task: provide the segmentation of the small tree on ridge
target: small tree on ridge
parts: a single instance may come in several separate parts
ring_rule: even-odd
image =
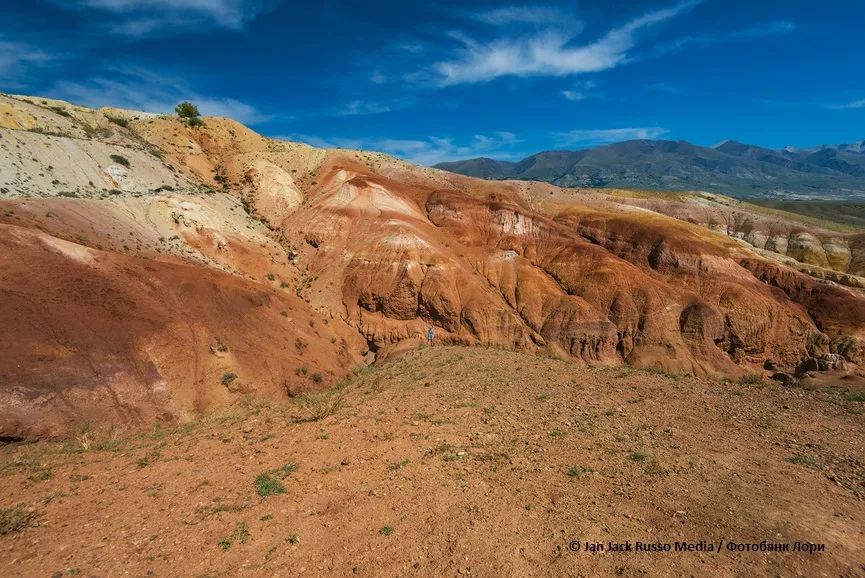
[[[200,113],[197,106],[187,101],[184,101],[176,106],[175,111],[181,119],[185,119],[188,125],[193,127],[202,126],[203,123],[200,118]]]

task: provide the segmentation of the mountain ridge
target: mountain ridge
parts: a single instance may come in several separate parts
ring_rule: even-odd
[[[516,162],[479,158],[439,163],[433,167],[468,176],[497,180],[538,180],[565,187],[638,188],[672,191],[701,190],[729,195],[737,198],[787,201],[820,198],[839,201],[865,199],[865,141],[835,145],[824,145],[803,149],[788,147],[776,150],[727,139],[711,147],[704,147],[685,141],[639,139],[579,150],[552,150],[539,152]]]

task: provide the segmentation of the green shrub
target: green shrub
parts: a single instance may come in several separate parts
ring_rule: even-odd
[[[110,155],[111,160],[117,163],[126,167],[130,167],[130,163],[128,159],[120,155],[116,154],[111,154],[113,155]]]
[[[221,381],[223,385],[227,386],[234,382],[237,378],[236,374],[232,372],[228,372],[223,374]]]
[[[120,117],[116,117],[106,114],[105,116],[109,122],[113,123],[117,125],[125,128],[129,126],[129,121],[125,119]]]
[[[199,117],[200,113],[197,106],[185,100],[176,106],[175,110],[179,117],[187,119]]]

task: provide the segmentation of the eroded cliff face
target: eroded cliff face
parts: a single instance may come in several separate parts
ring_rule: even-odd
[[[691,201],[686,203],[647,199],[628,199],[628,203],[704,227],[742,241],[754,247],[813,267],[811,271],[822,269],[827,270],[822,276],[847,285],[865,287],[865,233],[847,233],[828,230],[815,225],[810,226],[791,220],[785,220],[770,214],[761,214],[758,207],[730,199],[704,194],[681,195]],[[838,273],[847,275],[832,275]]]
[[[520,199],[503,190],[495,199],[435,187],[405,186],[401,182],[371,175],[323,174],[327,185],[308,209],[286,222],[281,234],[300,246],[305,240],[312,292],[323,291],[321,303],[344,313],[376,349],[419,334],[430,322],[441,328],[443,338],[466,343],[491,343],[505,347],[540,348],[594,362],[623,363],[702,375],[737,375],[771,360],[785,367],[822,352],[818,343],[832,344],[864,326],[857,318],[843,329],[828,322],[831,310],[802,306],[802,296],[782,293],[742,264],[744,256],[763,262],[740,244],[702,228],[650,213],[622,213],[575,206],[553,217],[533,211]],[[862,295],[841,289],[836,296],[844,306],[862,308]]]
[[[265,138],[228,119],[206,119],[204,128],[193,129],[170,117],[137,116],[123,111],[91,111],[63,103],[69,117],[5,96],[1,102],[21,113],[7,116],[0,153],[0,227],[5,227],[0,288],[13,320],[0,334],[6,352],[0,370],[3,431],[46,434],[84,419],[116,421],[178,420],[249,394],[277,397],[331,384],[354,364],[421,338],[432,324],[440,341],[546,352],[594,363],[620,364],[714,377],[759,371],[767,360],[791,371],[805,360],[836,354],[832,363],[865,364],[865,297],[861,290],[814,278],[794,268],[807,261],[821,277],[833,272],[854,278],[863,266],[861,236],[834,233],[781,219],[739,215],[721,202],[705,198],[562,189],[547,184],[482,181],[412,165],[377,153],[320,149]],[[53,182],[24,178],[36,168],[19,164],[14,146],[25,142],[51,152]],[[98,179],[113,167],[118,149],[129,162],[121,188]],[[129,120],[126,126],[96,131],[108,115]]]

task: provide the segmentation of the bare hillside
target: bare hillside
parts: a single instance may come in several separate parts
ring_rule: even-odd
[[[865,576],[865,488],[862,380],[827,389],[778,387],[764,382],[732,383],[585,364],[486,348],[433,347],[399,356],[342,384],[330,393],[297,397],[290,405],[248,401],[178,428],[158,428],[130,437],[112,428],[82,429],[64,440],[0,447],[0,472],[4,487],[2,518],[3,542],[0,570],[4,576],[96,575],[285,576]],[[586,553],[584,543],[595,543],[690,544],[694,551]],[[759,551],[762,543],[788,545],[788,551]],[[796,542],[824,550],[794,551]]]

